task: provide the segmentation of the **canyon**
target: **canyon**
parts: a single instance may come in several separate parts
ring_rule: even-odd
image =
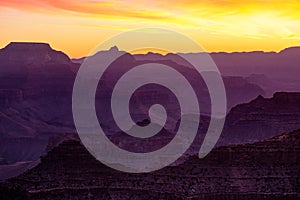
[[[0,179],[6,179],[17,175],[38,164],[40,157],[64,140],[77,137],[72,114],[72,95],[73,85],[81,60],[75,62],[62,52],[52,49],[50,45],[45,43],[35,43],[13,42],[0,50],[0,156]],[[253,53],[218,53],[216,59],[212,53],[212,56],[220,67],[228,97],[228,114],[218,146],[253,142],[266,139],[284,132],[295,130],[299,128],[299,95],[295,92],[277,93],[272,97],[263,97],[269,90],[264,80],[269,78],[268,73],[263,76],[239,73],[234,74],[233,70],[223,75],[223,70],[237,65],[244,69],[242,59],[247,56],[254,60],[255,55],[270,62],[270,55],[275,56],[277,60],[283,59],[280,63],[284,63],[285,59],[290,59],[297,63],[297,56],[298,48],[293,48],[279,53],[265,53],[259,52]],[[135,55],[126,54],[114,62],[103,78],[104,87],[97,90],[96,97],[96,110],[105,118],[101,120],[101,125],[110,135],[112,140],[118,145],[129,149],[136,145],[134,140],[125,142],[123,136],[115,125],[109,113],[109,97],[112,87],[123,72],[137,65],[149,62],[149,61],[168,65],[185,75],[198,93],[202,117],[200,121],[199,134],[188,154],[193,154],[198,151],[209,122],[210,102],[208,91],[201,77],[194,73],[193,69],[181,62],[176,54],[163,56],[155,54]],[[170,110],[170,114],[173,130],[163,131],[161,140],[151,141],[148,146],[156,148],[170,140],[174,135],[176,123],[179,119],[177,102],[171,94],[160,88],[154,87],[144,87],[134,93],[131,108],[133,118],[137,123],[147,119],[148,106],[154,103],[160,103]],[[99,52],[100,56],[111,52],[120,51],[115,47],[107,51]],[[145,151],[148,149],[144,146],[136,151]],[[229,58],[234,63],[227,62]],[[292,84],[297,85],[298,80]]]
[[[260,142],[238,145],[231,145],[216,148],[202,160],[195,155],[180,165],[167,167],[157,171],[145,174],[130,174],[114,170],[104,165],[98,161],[81,145],[79,141],[71,140],[66,141],[54,148],[41,158],[41,163],[32,169],[16,177],[0,183],[0,191],[1,199],[128,199],[284,199],[298,199],[300,195],[299,184],[300,176],[299,172],[300,162],[300,130],[280,135]]]

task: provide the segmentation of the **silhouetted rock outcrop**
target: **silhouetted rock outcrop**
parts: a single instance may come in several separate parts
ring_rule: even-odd
[[[284,49],[283,50],[279,52],[279,54],[287,56],[295,57],[299,57],[300,53],[300,47],[298,46],[294,46],[296,47],[291,47]]]
[[[68,65],[70,64],[70,60],[68,56],[62,52],[60,51],[56,51],[51,48],[49,44],[45,43],[18,42],[12,42],[9,44],[4,48],[0,51],[0,59],[1,61],[5,61],[5,63],[21,63],[24,65],[26,65],[31,68],[38,67],[42,67],[48,64],[57,64],[61,65],[65,64]]]
[[[19,176],[2,183],[0,189],[3,199],[10,199],[15,196],[33,199],[146,199],[256,199],[296,199],[300,197],[299,183],[300,177],[299,171],[300,163],[300,130],[291,133],[281,135],[265,141],[251,144],[222,147],[213,150],[208,156],[201,160],[195,156],[179,166],[167,167],[161,170],[147,174],[128,174],[111,169],[94,159],[78,141],[67,141],[50,151],[46,156],[42,157],[41,162],[38,166]]]
[[[76,73],[80,65],[72,62],[67,55],[62,52],[52,49],[49,44],[41,43],[32,43],[14,42],[0,50],[0,157],[5,158],[5,163],[11,166],[15,163],[36,161],[45,151],[48,144],[48,139],[57,134],[75,132],[72,114],[72,91]],[[114,126],[112,118],[107,117],[110,104],[109,90],[115,80],[132,67],[152,61],[170,66],[186,76],[197,90],[202,114],[210,114],[210,100],[205,83],[195,71],[188,67],[179,59],[177,54],[169,54],[165,56],[157,54],[150,54],[143,57],[126,54],[117,60],[110,66],[112,70],[105,73],[102,82],[104,93],[96,94],[96,109],[104,118],[101,124],[111,134],[119,133]],[[271,114],[267,111],[258,111],[257,115],[252,113],[250,108],[243,113],[236,112],[230,113],[225,136],[230,135],[229,140],[225,138],[223,144],[230,143],[248,142],[266,138],[297,127],[297,113],[292,110],[289,114],[283,115],[276,113]],[[142,87],[133,95],[132,116],[135,121],[142,121],[148,117],[148,106],[153,103],[161,103],[170,109],[170,122],[176,122],[167,128],[170,132],[175,131],[179,113],[174,96],[158,87],[147,88]],[[238,103],[246,102],[265,92],[253,81],[251,83],[244,77],[224,77],[228,98],[228,107],[230,108]],[[220,53],[217,62],[221,62],[225,54],[225,61],[229,59],[230,63],[224,62],[223,70],[238,69],[237,74],[242,74],[240,64],[249,66],[248,71],[256,72],[251,67],[256,67],[255,63],[262,61],[259,66],[269,62],[276,53],[253,52],[248,54],[239,53],[227,54]],[[49,149],[69,137],[64,135],[50,141]],[[99,56],[119,51],[115,46],[110,50],[97,53]],[[125,146],[134,142],[124,143],[121,136],[115,139]],[[208,119],[204,122],[200,122],[202,130],[207,126]],[[288,53],[280,52],[280,56],[297,50],[291,48]],[[284,57],[280,63],[285,63],[289,56]],[[286,72],[296,74],[290,71],[287,67]],[[249,59],[255,60],[248,64]],[[177,80],[170,79],[171,83]],[[273,129],[272,122],[276,123]],[[292,59],[297,61],[297,56]],[[102,107],[97,105],[102,103],[103,102]]]
[[[295,130],[300,128],[300,93],[295,93],[279,92],[274,94],[272,98],[266,98],[259,96],[254,100],[248,103],[238,105],[231,110],[227,116],[225,126],[220,140],[220,144],[237,144],[253,142],[263,140],[274,136],[284,132]]]
[[[75,73],[70,70],[70,67],[74,65],[65,53],[52,49],[49,44],[43,43],[35,43],[13,42],[0,50],[0,139],[0,157],[4,158],[9,166],[13,167],[13,163],[17,162],[29,162],[38,160],[45,149],[49,138],[55,133],[73,130],[73,122],[71,108],[71,97]],[[3,178],[1,173],[0,178]]]

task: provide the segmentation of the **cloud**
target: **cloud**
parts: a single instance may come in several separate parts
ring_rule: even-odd
[[[22,10],[40,12],[50,13],[57,12],[57,13],[62,12],[65,14],[69,13],[75,15],[97,16],[101,16],[109,18],[116,18],[120,17],[131,18],[138,18],[155,20],[156,19],[166,19],[170,17],[167,12],[156,11],[152,10],[150,13],[146,8],[146,6],[142,7],[139,7],[131,3],[118,1],[91,1],[75,0],[71,1],[61,0],[27,0],[23,1],[15,0],[4,0],[0,2],[0,6],[5,7],[9,7]]]
[[[97,35],[108,37],[112,34],[116,34],[120,31],[146,27],[153,27],[170,28],[188,35],[192,35],[200,41],[209,45],[213,45],[213,48],[232,49],[233,42],[229,40],[236,41],[236,46],[243,48],[243,41],[253,48],[261,44],[264,48],[276,46],[276,42],[283,44],[289,44],[299,39],[300,31],[300,2],[297,0],[250,0],[246,1],[236,0],[182,0],[178,1],[170,0],[60,0],[0,0],[0,25],[2,28],[2,40],[8,42],[12,40],[23,40],[29,38],[34,41],[35,37],[45,40],[55,41],[65,47],[67,39],[59,39],[62,37],[69,39],[70,35],[84,46],[85,41],[78,41],[83,36],[90,40],[90,46],[96,41]]]

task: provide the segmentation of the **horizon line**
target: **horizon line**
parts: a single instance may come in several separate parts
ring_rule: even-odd
[[[300,48],[300,46],[296,45],[294,46],[290,46],[280,49],[282,50],[276,51],[255,50],[245,51],[213,51],[193,52],[174,52],[176,53],[165,51],[166,50],[161,50],[162,52],[164,51],[168,53],[164,53],[149,51],[147,51],[143,53],[136,53],[132,54],[132,52],[121,49],[119,49],[119,47],[115,45],[116,46],[112,46],[108,49],[101,50],[97,52],[106,51],[108,51],[114,47],[116,47],[118,51],[123,51],[132,55],[141,55],[154,54],[158,54],[164,56],[168,55],[169,54],[189,54],[206,53],[210,54],[225,53],[231,54],[232,53],[252,53],[256,52],[269,53],[279,53],[287,49],[294,48]],[[49,45],[52,50],[54,50],[62,52],[67,55],[70,59],[80,59],[93,55],[87,55],[79,57],[70,57],[68,53],[64,51],[59,49],[53,48],[53,46],[51,43],[42,41],[13,41],[9,42],[5,45],[1,47],[0,46],[0,50],[2,50],[9,46],[9,45],[14,43],[35,44],[44,44]]]

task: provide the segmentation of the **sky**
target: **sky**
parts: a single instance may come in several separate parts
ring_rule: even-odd
[[[101,43],[111,37],[124,31],[150,27],[155,28],[165,28],[180,32],[195,40],[208,52],[228,51],[226,52],[259,50],[270,51],[278,51],[291,46],[300,46],[300,2],[296,0],[249,0],[245,1],[237,0],[153,0],[123,0],[114,0],[110,1],[104,0],[0,0],[0,47],[4,48],[11,41],[48,42],[55,49],[63,51],[73,58],[78,58],[87,55]]]

